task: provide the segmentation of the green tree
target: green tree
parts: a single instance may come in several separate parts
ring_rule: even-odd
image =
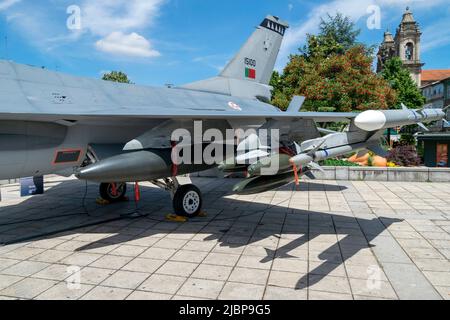
[[[285,111],[294,94],[307,96],[304,109],[314,111],[346,111],[374,109],[387,109],[390,103],[395,102],[395,93],[382,78],[374,74],[372,70],[372,57],[373,49],[357,42],[360,32],[350,18],[339,13],[334,16],[328,14],[326,19],[321,19],[319,35],[308,35],[307,42],[298,55],[291,55],[288,64],[281,75],[277,71],[273,75],[271,84],[274,88],[272,96],[272,103]]]
[[[118,71],[111,71],[113,72],[106,73],[103,75],[102,80],[115,82],[131,84],[133,83],[128,79],[128,77],[125,73]]]
[[[387,80],[392,88],[397,92],[397,100],[393,106],[399,109],[401,108],[401,103],[403,103],[409,108],[415,109],[422,108],[426,101],[416,84],[411,77],[409,72],[404,66],[400,58],[395,57],[388,60],[385,65],[382,74],[383,78]]]
[[[285,111],[293,95],[302,95],[307,97],[303,108],[308,111],[335,112],[365,111],[371,109],[387,109],[397,101],[395,92],[381,76],[375,74],[372,69],[372,57],[368,56],[364,46],[356,46],[349,49],[343,54],[333,54],[328,57],[318,56],[307,58],[301,55],[291,56],[290,61],[286,67],[281,78],[283,83],[282,90],[279,86],[274,92],[272,103]],[[275,75],[272,80],[276,79]]]
[[[321,18],[319,29],[320,30],[318,35],[307,34],[307,44],[302,48],[300,48],[300,52],[306,59],[319,56],[324,57],[328,57],[334,54],[343,54],[352,47],[359,46],[364,46],[356,41],[362,30],[356,28],[355,24],[351,20],[350,18],[339,13],[338,12],[335,16],[327,15],[326,19]],[[367,52],[371,52],[372,48],[367,48]]]

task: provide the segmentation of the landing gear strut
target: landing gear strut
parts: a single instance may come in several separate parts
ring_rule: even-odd
[[[181,216],[190,217],[190,218],[198,216],[201,212],[202,206],[203,201],[201,192],[195,185],[191,184],[181,186],[176,178],[168,178],[163,180],[157,180],[151,181],[152,183],[160,188],[170,192],[173,202],[173,206],[176,214]]]
[[[101,183],[99,189],[101,198],[111,203],[114,203],[124,201],[126,198],[127,188],[127,184],[125,183]]]

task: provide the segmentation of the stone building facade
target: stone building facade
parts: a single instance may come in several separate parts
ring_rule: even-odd
[[[416,22],[411,11],[407,8],[404,14],[401,22],[396,32],[395,36],[387,30],[385,33],[383,42],[380,47],[377,55],[378,59],[377,68],[377,72],[381,72],[383,69],[386,61],[393,57],[400,57],[400,58],[405,66],[410,72],[412,78],[420,87],[421,83],[421,76],[422,68],[424,65],[421,61],[421,54],[420,43],[422,34],[420,30],[418,22]]]

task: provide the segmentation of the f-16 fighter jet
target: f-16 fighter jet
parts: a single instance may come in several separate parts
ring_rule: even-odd
[[[0,179],[5,179],[53,174],[68,176],[75,174],[78,179],[99,183],[101,197],[112,202],[125,198],[127,184],[149,181],[171,193],[176,214],[195,217],[201,210],[202,198],[200,190],[193,185],[179,185],[177,176],[197,172],[216,167],[229,172],[247,172],[249,177],[234,188],[236,193],[255,193],[273,189],[292,182],[311,168],[318,168],[318,161],[362,150],[380,152],[379,141],[387,128],[443,120],[444,111],[435,109],[411,110],[369,111],[361,113],[330,113],[300,112],[304,98],[295,96],[287,111],[283,112],[270,104],[271,90],[269,83],[280,47],[288,25],[275,16],[267,16],[237,54],[217,77],[177,87],[158,88],[81,78],[6,61],[0,61]],[[317,123],[338,122],[350,122],[345,132],[331,132],[318,128]],[[215,161],[204,158],[208,151]],[[252,134],[238,135],[249,130],[254,130]]]

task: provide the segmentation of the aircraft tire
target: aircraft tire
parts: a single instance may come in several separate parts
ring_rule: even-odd
[[[181,186],[176,192],[174,197],[173,202],[174,209],[176,214],[180,216],[191,217],[195,217],[199,215],[201,211],[203,201],[201,191],[194,185],[190,184]]]
[[[126,196],[127,190],[127,185],[126,183],[122,183],[116,184],[116,193],[114,196],[113,191],[112,183],[103,183],[101,184],[100,185],[99,190],[101,198],[111,203],[114,203],[124,201]]]

